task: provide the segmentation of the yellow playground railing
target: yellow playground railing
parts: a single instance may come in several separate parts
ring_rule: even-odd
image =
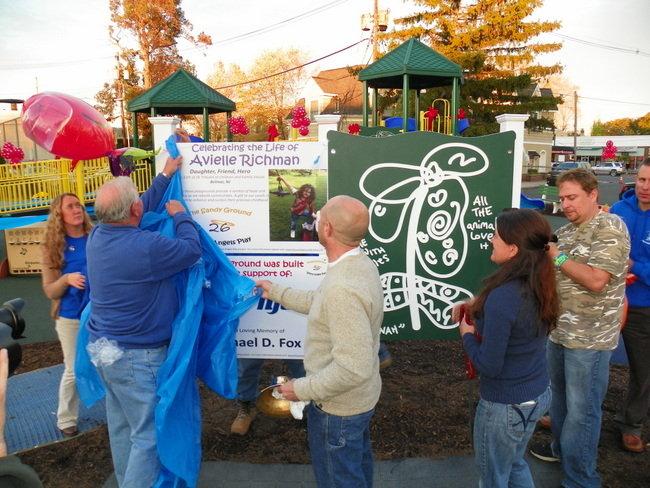
[[[60,194],[68,192],[76,194],[82,203],[93,202],[98,188],[106,181],[112,178],[107,157],[90,160],[79,161],[74,170],[70,172],[71,160],[66,159],[25,162],[13,165],[9,164],[0,165],[0,215],[31,211],[48,208],[51,200]],[[143,192],[149,187],[152,180],[152,167],[148,159],[135,163],[135,170],[130,174],[139,192]]]

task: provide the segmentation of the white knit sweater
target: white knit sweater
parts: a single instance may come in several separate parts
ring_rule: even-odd
[[[287,308],[308,315],[308,326],[305,344],[304,364],[307,376],[296,380],[293,389],[300,400],[312,400],[325,412],[340,416],[349,416],[366,412],[374,408],[380,396],[381,388],[378,354],[380,330],[383,318],[383,293],[377,268],[364,253],[346,257],[329,269],[319,288],[314,291],[297,290],[274,284],[270,291],[270,299],[280,303]]]

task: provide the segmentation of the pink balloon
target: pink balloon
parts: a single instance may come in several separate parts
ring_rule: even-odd
[[[31,97],[24,103],[22,111],[22,119],[25,135],[37,144],[55,155],[76,160],[93,159],[108,155],[116,147],[112,128],[101,114],[90,105],[77,98],[64,94],[52,92],[44,92]]]

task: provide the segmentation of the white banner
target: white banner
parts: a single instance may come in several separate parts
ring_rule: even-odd
[[[326,272],[327,259],[317,239],[314,214],[327,201],[327,144],[319,142],[233,142],[229,143],[195,143],[177,144],[184,160],[181,172],[184,196],[194,219],[211,235],[241,273],[255,280],[266,279],[296,288],[315,289]],[[238,357],[285,358],[299,358],[303,356],[306,316],[286,310],[276,303],[260,298],[257,306],[241,317],[237,337]]]

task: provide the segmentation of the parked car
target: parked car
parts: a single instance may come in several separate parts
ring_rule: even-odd
[[[630,190],[635,188],[635,181],[626,181],[622,183],[621,184],[619,190],[619,200],[621,200],[626,192]]]
[[[563,162],[552,168],[547,178],[547,184],[550,186],[556,186],[556,179],[558,175],[566,171],[573,169],[581,168],[586,170],[591,171],[591,165],[587,162],[580,161],[576,162]]]
[[[624,167],[622,163],[618,162],[601,162],[592,167],[592,170],[595,175],[601,175],[620,176],[624,171]]]

